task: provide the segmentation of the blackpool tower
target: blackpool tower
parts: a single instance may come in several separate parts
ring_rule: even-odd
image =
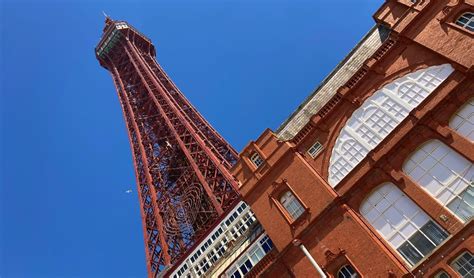
[[[94,51],[99,63],[111,73],[121,104],[131,146],[137,184],[144,235],[148,276],[154,277],[178,261],[230,210],[241,200],[237,187],[237,183],[228,171],[237,159],[237,153],[198,112],[169,78],[157,61],[155,48],[150,40],[126,22],[110,20],[107,16],[101,39]]]

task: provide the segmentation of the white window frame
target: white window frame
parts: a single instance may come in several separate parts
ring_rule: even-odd
[[[239,258],[239,259],[230,266],[228,271],[226,271],[226,276],[233,278],[236,276],[233,276],[237,271],[240,275],[240,277],[243,277],[256,265],[273,249],[273,244],[269,238],[267,234],[262,234]],[[248,262],[250,261],[251,267],[245,266],[249,270],[244,274],[240,268]],[[270,245],[272,248],[267,251],[262,247],[266,244]],[[259,253],[259,256],[253,256]]]
[[[355,270],[353,266],[349,264],[345,264],[345,265],[341,267],[337,273],[337,277],[335,278],[358,278],[359,276],[357,272]],[[345,273],[344,272],[344,271],[348,273],[349,275],[349,276]]]
[[[469,31],[474,32],[474,12],[465,12],[457,19],[455,23],[459,26]]]
[[[472,98],[458,110],[457,110],[450,120],[449,125],[451,128],[464,137],[474,143],[474,98]]]
[[[396,186],[392,183],[387,182],[379,186],[365,199],[361,205],[360,211],[362,215],[377,232],[394,248],[409,265],[414,266],[425,258],[438,246],[444,242],[449,234],[443,229],[416,204],[408,197]],[[434,239],[425,231],[429,231],[425,227],[431,227],[442,237]],[[420,249],[420,244],[426,243],[434,246],[430,250],[424,249]],[[409,257],[408,251],[414,253],[419,259],[415,258],[416,261],[411,261]],[[417,237],[421,241],[414,241]],[[404,254],[405,251],[408,255]]]
[[[450,265],[461,277],[472,277],[473,274],[474,276],[474,265],[470,264],[470,261],[474,260],[473,259],[473,254],[468,251],[465,251],[454,260],[453,261]],[[464,275],[460,272],[460,268],[463,268],[468,271],[468,276],[462,276]],[[468,258],[465,257],[467,256]]]
[[[422,145],[407,158],[403,166],[403,171],[413,180],[429,194],[435,198],[439,203],[453,212],[461,221],[466,222],[474,216],[474,203],[471,203],[474,198],[474,189],[471,178],[474,177],[474,164],[469,161],[450,147],[439,140],[430,140]]]
[[[311,156],[309,157],[314,158],[323,150],[323,145],[318,141],[317,141],[308,149],[307,153]]]
[[[437,65],[408,74],[386,85],[371,96],[356,110],[353,113],[341,130],[336,141],[331,155],[328,172],[329,172],[329,183],[333,188],[358,165],[367,155],[372,150],[378,146],[409,114],[414,109],[428,97],[454,70],[450,64]]]
[[[264,160],[261,157],[257,152],[254,152],[250,158],[250,159],[254,165],[258,168],[259,167],[263,164]]]
[[[297,219],[304,213],[305,209],[301,203],[296,197],[289,189],[282,194],[279,201],[294,221],[295,220]]]
[[[451,277],[446,271],[442,270],[440,271],[438,271],[434,277],[435,278],[451,278]]]
[[[174,278],[191,276],[193,277],[206,275],[209,270],[217,264],[220,259],[225,253],[229,247],[228,243],[238,238],[256,222],[257,220],[254,214],[246,203],[241,201],[208,235],[195,249],[176,269],[170,276]]]

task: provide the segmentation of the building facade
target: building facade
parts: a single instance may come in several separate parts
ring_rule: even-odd
[[[329,277],[473,277],[474,227],[474,167],[474,1],[470,0],[386,0],[374,15],[376,25],[277,131],[265,130],[258,139],[249,143],[240,154],[232,173],[239,181],[239,189],[275,246],[246,276],[281,277],[319,277],[310,259]],[[230,277],[240,277],[229,272]]]

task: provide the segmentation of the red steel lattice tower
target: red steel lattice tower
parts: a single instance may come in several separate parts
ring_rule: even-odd
[[[229,168],[237,161],[237,153],[211,126],[188,101],[166,74],[155,59],[155,48],[150,40],[124,21],[114,21],[107,17],[102,37],[95,50],[97,58],[102,66],[111,73],[122,107],[131,146],[136,175],[145,243],[148,277],[154,277],[179,260],[220,218],[240,200],[236,182],[229,172]]]

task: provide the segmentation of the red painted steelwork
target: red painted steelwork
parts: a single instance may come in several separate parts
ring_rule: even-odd
[[[130,140],[136,176],[145,241],[148,276],[153,278],[181,259],[208,231],[225,212],[231,209],[241,198],[237,190],[237,184],[228,170],[237,161],[237,153],[212,127],[197,111],[172,82],[155,59],[155,49],[151,41],[125,22],[107,19],[102,38],[96,48],[96,55],[101,65],[110,71],[120,100]]]

